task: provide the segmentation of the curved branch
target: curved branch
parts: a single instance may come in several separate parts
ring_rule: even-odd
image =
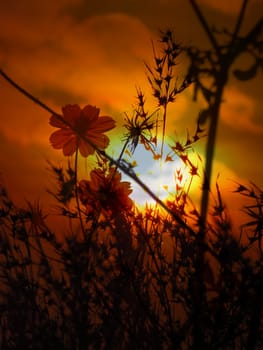
[[[218,56],[219,58],[221,55],[220,50],[216,40],[209,27],[204,17],[195,1],[196,0],[190,0],[190,2],[195,12],[203,27],[208,37]]]
[[[238,35],[238,33],[241,27],[241,25],[243,21],[248,0],[243,0],[243,3],[241,8],[240,11],[236,24],[232,39],[232,44]]]

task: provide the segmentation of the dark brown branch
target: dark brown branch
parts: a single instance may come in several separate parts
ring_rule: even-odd
[[[240,11],[236,24],[235,29],[233,33],[232,42],[233,43],[238,35],[239,31],[241,27],[241,25],[243,21],[247,4],[248,2],[248,0],[244,0],[241,8]]]
[[[215,50],[219,58],[221,55],[220,50],[216,40],[209,27],[204,17],[195,1],[196,0],[190,0],[190,2],[192,6],[206,33],[211,42],[211,43]]]

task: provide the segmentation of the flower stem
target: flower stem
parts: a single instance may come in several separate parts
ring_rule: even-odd
[[[115,170],[112,176],[111,180],[113,180],[113,179],[116,174],[118,167],[119,169],[120,162],[122,158],[128,144],[130,140],[130,137],[127,137],[127,139],[122,149],[115,165],[116,165]]]
[[[166,124],[167,108],[167,102],[164,106],[163,122],[162,138],[161,149],[161,160],[163,159],[164,143],[166,128]]]
[[[86,239],[86,237],[84,225],[81,212],[80,205],[78,190],[78,147],[76,148],[75,161],[75,165],[74,169],[75,173],[75,194],[76,202],[78,213],[80,224],[80,225],[84,240]]]

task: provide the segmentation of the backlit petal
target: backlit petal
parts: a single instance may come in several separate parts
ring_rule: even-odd
[[[73,126],[74,126],[75,122],[75,120],[79,118],[81,114],[81,109],[79,105],[75,104],[73,105],[66,105],[63,107],[62,108],[63,115],[66,120]]]
[[[92,170],[90,174],[91,181],[90,182],[90,186],[93,191],[97,191],[99,190],[101,185],[103,185],[103,174],[100,169],[94,169],[96,170]]]
[[[79,144],[79,148],[80,154],[84,157],[86,157],[93,154],[95,150],[94,148],[85,141],[84,140],[80,140]]]
[[[91,129],[96,132],[100,132],[102,133],[108,131],[112,129],[116,126],[116,124],[115,120],[110,117],[106,116],[102,116],[104,117],[99,117],[98,120],[90,125],[90,129]]]
[[[77,146],[77,141],[75,136],[72,136],[72,137],[68,139],[66,143],[64,144],[63,149],[63,154],[66,156],[70,156],[74,154],[76,150]]]
[[[87,139],[91,141],[94,145],[100,149],[105,149],[109,144],[109,139],[106,135],[99,133],[100,134],[94,133],[89,133],[88,131],[87,135]]]
[[[71,138],[73,134],[71,130],[69,129],[59,129],[52,133],[49,139],[51,143],[54,148],[59,149],[63,147],[68,138]]]
[[[86,118],[90,121],[88,122],[92,122],[98,119],[99,115],[100,109],[94,106],[88,105],[83,108],[82,112],[85,117]]]
[[[62,121],[58,119],[56,115],[52,115],[50,118],[49,122],[50,124],[51,125],[55,127],[62,128],[67,126],[62,122]],[[63,118],[62,115],[61,118]]]

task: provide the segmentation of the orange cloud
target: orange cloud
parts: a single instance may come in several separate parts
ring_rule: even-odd
[[[225,97],[224,97],[221,109],[222,121],[226,124],[233,127],[237,130],[241,130],[257,134],[263,134],[263,125],[256,124],[253,120],[255,113],[255,109],[256,101],[251,97],[243,93],[235,87],[230,87],[225,89]]]
[[[134,100],[135,86],[144,81],[144,71],[143,60],[148,58],[151,53],[151,33],[144,24],[137,19],[120,13],[111,14],[91,17],[79,23],[67,20],[56,23],[54,29],[41,20],[39,24],[39,32],[33,30],[35,23],[30,21],[26,18],[17,16],[5,18],[5,25],[10,33],[10,37],[6,37],[8,49],[2,56],[3,66],[10,75],[28,90],[59,112],[61,105],[68,103],[92,104],[123,112],[129,109]],[[17,96],[7,87],[2,109],[3,117],[0,126],[7,138],[12,138],[14,132],[13,123],[16,119],[16,127],[19,131],[14,138],[24,143],[29,142],[41,142],[46,138],[49,128],[39,120],[36,122],[36,111],[34,107],[24,101],[24,97]],[[24,106],[23,112],[18,106],[17,101],[10,112],[10,106],[17,97]],[[24,120],[23,125],[19,123],[22,113]],[[12,116],[6,123],[7,117],[12,112]],[[47,123],[46,113],[43,122]]]
[[[19,147],[41,145],[42,147],[48,145],[48,136],[51,130],[51,128],[48,123],[49,116],[47,112],[44,111],[15,90],[5,82],[1,81],[2,91],[5,97],[1,99],[1,108],[0,129],[2,136],[10,142],[12,142]]]
[[[44,23],[40,23],[39,31],[34,30],[35,23],[27,22],[23,19],[9,18],[5,19],[7,31],[11,32],[10,36],[1,39],[6,41],[7,50],[1,59],[3,65],[19,79],[36,87],[40,85],[44,87],[53,84],[57,87],[59,84],[73,93],[83,95],[87,95],[91,98],[95,96],[101,100],[110,100],[109,96],[117,98],[119,93],[123,99],[125,91],[131,87],[131,79],[133,87],[142,74],[143,60],[149,57],[151,34],[145,25],[137,19],[123,14],[114,13],[89,18],[79,23],[71,21],[62,21],[57,23],[54,29]]]
[[[151,39],[155,40],[155,35],[140,19],[130,15],[118,12],[96,15],[77,21],[66,10],[76,0],[42,1],[26,0],[22,1],[5,2],[1,8],[0,18],[3,29],[0,34],[0,42],[3,49],[0,54],[0,64],[2,68],[27,89],[58,112],[61,110],[61,106],[67,103],[94,104],[101,108],[103,113],[108,113],[122,124],[123,112],[130,111],[135,98],[135,86],[141,86],[148,94],[143,61],[151,62],[152,58]],[[46,183],[45,158],[57,160],[63,158],[61,154],[51,149],[48,139],[52,129],[48,124],[49,114],[21,95],[1,79],[0,84],[1,88],[0,101],[1,106],[0,135],[5,141],[1,144],[3,151],[1,155],[1,170],[16,193],[23,197],[23,191],[34,196]],[[233,88],[228,90],[222,112],[223,122],[243,130],[247,130],[259,135],[262,131],[253,121],[255,101],[238,90]],[[176,103],[169,108],[167,120],[167,133],[169,138],[181,133],[183,139],[189,125],[189,119],[195,123],[199,106],[192,104],[187,92],[183,95],[179,96]],[[179,21],[175,21],[173,15],[171,22],[167,23],[166,17],[160,18],[160,23],[181,25],[187,23],[187,18],[177,14]],[[196,35],[196,27],[186,26],[185,31],[181,30],[179,34],[183,37],[190,29],[194,32],[191,41]],[[213,6],[222,8],[226,2],[208,1]],[[230,1],[225,6],[227,12],[234,11],[234,6]],[[156,108],[147,97],[149,110]],[[114,154],[119,154],[119,144]],[[115,139],[121,139],[119,133]],[[147,13],[144,18],[151,15]]]
[[[202,0],[199,2],[201,2],[209,7],[226,14],[234,15],[238,14],[242,5],[242,1],[240,0],[223,1],[213,0]],[[251,3],[259,3],[262,1],[260,0],[252,0]]]

